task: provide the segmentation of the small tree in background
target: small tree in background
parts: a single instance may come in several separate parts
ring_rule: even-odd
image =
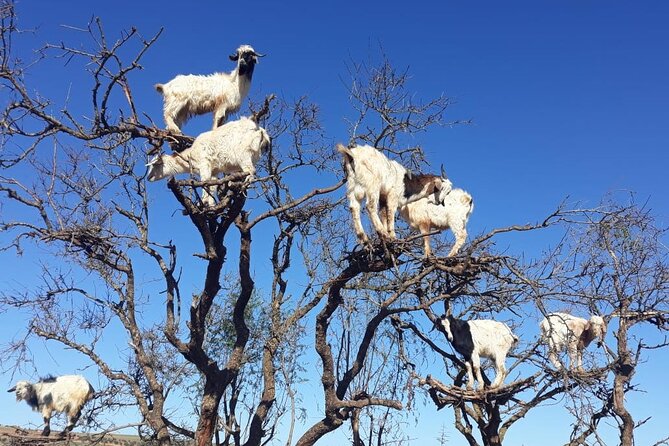
[[[591,415],[577,420],[570,445],[584,444],[591,436],[601,443],[597,434],[600,421],[607,418],[615,419],[621,445],[628,446],[634,444],[634,430],[646,422],[649,418],[636,423],[625,402],[627,393],[640,389],[632,378],[642,362],[653,363],[652,353],[667,346],[667,332],[669,328],[669,260],[667,247],[663,242],[666,238],[668,228],[659,226],[650,209],[636,203],[633,194],[625,203],[607,199],[598,209],[588,212],[574,212],[569,234],[565,242],[564,255],[551,264],[561,278],[554,288],[560,292],[560,301],[575,306],[586,307],[590,312],[608,315],[610,320],[607,350],[610,372],[608,379],[590,388],[594,401],[600,400],[601,407],[594,404],[585,412]],[[666,442],[669,436],[658,443]]]

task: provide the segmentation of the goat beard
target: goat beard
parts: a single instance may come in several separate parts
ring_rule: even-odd
[[[239,75],[249,77],[247,78],[252,79],[254,69],[256,62],[252,59],[251,61],[247,62],[243,59],[241,59],[239,63]]]

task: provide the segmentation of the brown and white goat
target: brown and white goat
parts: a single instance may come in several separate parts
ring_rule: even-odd
[[[570,370],[576,365],[577,370],[582,370],[582,358],[583,352],[596,337],[600,348],[603,344],[607,329],[606,321],[602,317],[594,315],[588,320],[565,313],[556,312],[547,315],[540,324],[543,339],[548,346],[549,361],[559,370],[563,367],[557,358],[558,353],[566,349],[570,359]]]
[[[448,179],[433,175],[413,174],[397,162],[389,159],[376,148],[366,145],[349,148],[337,143],[337,150],[344,156],[344,164],[347,176],[347,195],[357,237],[363,243],[369,241],[362,225],[360,213],[361,203],[365,200],[369,218],[375,230],[380,236],[395,239],[395,215],[399,207],[411,202],[430,196],[436,202],[441,202],[452,186]]]
[[[426,198],[418,200],[400,207],[400,213],[403,218],[413,229],[419,229],[424,238],[424,250],[426,258],[431,255],[430,240],[429,235],[432,229],[444,230],[450,228],[455,237],[455,243],[448,254],[448,257],[455,255],[464,244],[467,237],[467,223],[474,206],[472,196],[462,189],[454,188],[445,196],[442,203],[435,203]]]
[[[259,54],[249,45],[241,45],[229,58],[237,63],[237,67],[229,73],[216,73],[209,75],[179,75],[165,84],[156,84],[155,88],[164,96],[164,117],[168,130],[181,134],[181,127],[191,116],[214,112],[212,130],[223,124],[229,115],[236,112],[240,109],[242,102],[249,92],[255,65],[263,54]]]

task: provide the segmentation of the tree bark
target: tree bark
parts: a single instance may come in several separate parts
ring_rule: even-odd
[[[621,318],[617,335],[618,343],[618,360],[615,366],[614,372],[615,374],[613,392],[613,410],[620,419],[621,422],[619,426],[620,438],[620,446],[633,446],[634,442],[634,419],[625,406],[625,390],[631,379],[634,369],[634,365],[629,351],[627,342],[628,322],[626,318]]]
[[[206,379],[203,397],[200,406],[200,414],[195,436],[195,442],[197,446],[210,446],[217,426],[218,412],[219,406],[223,391],[219,386],[210,379]]]

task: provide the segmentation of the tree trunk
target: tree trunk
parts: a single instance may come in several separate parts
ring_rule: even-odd
[[[218,386],[207,379],[205,383],[205,387],[201,405],[200,406],[200,415],[195,436],[195,442],[197,446],[211,446],[213,437],[217,427],[218,413],[219,406],[222,395],[222,390]]]
[[[274,403],[276,390],[275,377],[275,368],[273,362],[276,351],[275,342],[270,341],[263,351],[263,374],[264,386],[261,400],[252,419],[249,431],[249,437],[243,446],[260,446],[265,433],[263,426]]]
[[[364,446],[364,442],[362,440],[360,436],[360,411],[356,409],[352,411],[351,420],[351,425],[352,433],[353,437],[352,446]],[[370,441],[371,443],[371,436]]]
[[[169,431],[167,427],[163,422],[162,425],[159,429],[156,430],[157,439],[157,442],[159,446],[167,446],[171,445],[171,437],[169,433]]]
[[[169,429],[167,424],[163,418],[164,402],[161,394],[154,394],[154,403],[152,407],[148,408],[148,413],[145,413],[146,420],[148,424],[155,433],[157,443],[161,446],[166,446],[171,444],[171,438]]]
[[[481,430],[482,441],[485,446],[502,446],[502,437],[500,436],[499,429],[501,422],[501,418],[498,405],[494,403],[485,403],[485,411],[487,415],[488,421]]]
[[[337,429],[343,424],[342,420],[333,416],[331,417],[327,417],[314,425],[306,432],[302,436],[297,442],[296,446],[312,446],[325,435]]]
[[[485,446],[502,446],[501,438],[497,432],[492,430],[486,429],[486,433],[484,438],[483,438]]]
[[[628,349],[627,340],[628,322],[625,318],[621,318],[617,336],[618,342],[618,359],[614,371],[615,374],[613,392],[613,409],[616,414],[621,420],[619,427],[620,435],[620,446],[632,446],[634,443],[634,421],[632,416],[627,410],[625,406],[625,389],[631,379],[634,372],[634,364],[630,353]]]

